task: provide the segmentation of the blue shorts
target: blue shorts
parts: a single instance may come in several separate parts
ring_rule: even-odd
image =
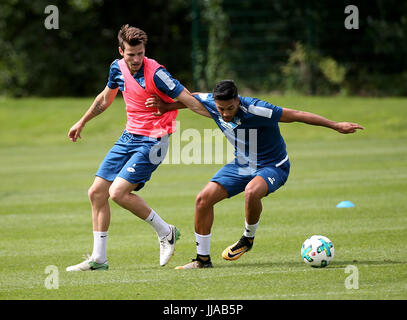
[[[256,169],[252,169],[248,167],[243,167],[235,162],[234,160],[220,169],[210,181],[216,182],[223,186],[226,190],[229,198],[234,196],[242,192],[250,181],[257,176],[261,176],[266,182],[268,186],[268,190],[267,195],[279,189],[287,180],[290,169],[290,164],[288,160],[281,165],[277,167],[275,165],[265,166],[260,166]]]
[[[119,139],[108,153],[97,171],[96,176],[100,177],[108,181],[113,181],[116,177],[120,177],[133,184],[138,184],[136,191],[141,189],[150,178],[154,171],[163,160],[167,152],[169,136],[165,136],[160,138],[153,138],[129,133],[125,130]]]

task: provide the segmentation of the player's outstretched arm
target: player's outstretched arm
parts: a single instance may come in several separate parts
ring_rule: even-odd
[[[68,135],[69,139],[75,143],[78,138],[82,138],[80,134],[82,130],[86,123],[106,110],[112,103],[118,91],[118,88],[114,89],[110,89],[107,85],[104,90],[97,96],[91,106],[81,119],[70,128]]]
[[[157,108],[159,112],[153,113],[154,115],[159,116],[169,111],[180,109],[188,108],[197,113],[204,116],[211,118],[210,114],[202,104],[196,99],[193,96],[187,89],[184,89],[177,98],[178,101],[168,104],[164,102],[161,98],[156,95],[152,95],[149,99],[147,99],[145,103],[146,107]]]
[[[185,106],[187,107],[194,112],[198,114],[206,117],[211,118],[211,116],[205,107],[195,98],[193,96],[187,89],[184,89],[178,97],[177,99]]]
[[[357,129],[364,129],[362,126],[356,123],[346,122],[336,122],[323,117],[319,115],[303,111],[296,110],[285,108],[283,108],[282,114],[279,122],[301,122],[306,123],[311,125],[322,126],[333,129],[339,132],[344,134],[356,132]]]
[[[172,103],[165,103],[158,95],[152,94],[151,97],[146,100],[145,105],[148,108],[156,108],[158,112],[153,112],[152,114],[156,116],[160,116],[165,113],[170,111],[187,108],[186,106],[179,101],[176,101]]]

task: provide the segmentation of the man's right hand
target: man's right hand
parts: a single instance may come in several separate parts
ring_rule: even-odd
[[[81,138],[81,136],[80,134],[84,126],[85,125],[81,123],[83,122],[78,121],[75,125],[70,128],[68,135],[69,139],[73,142],[77,142],[75,141],[79,138]]]

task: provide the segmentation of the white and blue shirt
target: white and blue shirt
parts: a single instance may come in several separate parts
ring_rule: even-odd
[[[282,112],[282,108],[261,100],[255,98],[239,96],[240,100],[240,107],[232,121],[228,122],[224,121],[217,108],[211,93],[193,95],[197,100],[201,102],[208,111],[220,129],[231,143],[235,146],[235,154],[240,164],[245,165],[252,162],[256,162],[255,166],[266,166],[273,165],[277,167],[288,161],[285,142],[280,132],[278,123],[281,117]]]

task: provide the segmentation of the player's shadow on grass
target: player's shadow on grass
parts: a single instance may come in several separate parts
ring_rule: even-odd
[[[306,265],[302,262],[272,262],[274,261],[266,262],[246,262],[240,261],[238,262],[234,262],[219,264],[214,265],[217,268],[231,268],[257,267],[267,267],[290,268],[298,267],[302,268]],[[349,265],[362,266],[371,266],[401,264],[407,264],[407,261],[401,261],[383,260],[379,261],[375,260],[351,260],[347,261],[333,261],[327,268],[336,268],[340,269],[345,268]]]
[[[362,266],[374,266],[385,265],[402,264],[406,264],[407,262],[389,260],[385,259],[380,261],[374,260],[359,260],[339,261],[333,261],[329,266],[329,267],[334,268],[345,268],[349,265]]]

